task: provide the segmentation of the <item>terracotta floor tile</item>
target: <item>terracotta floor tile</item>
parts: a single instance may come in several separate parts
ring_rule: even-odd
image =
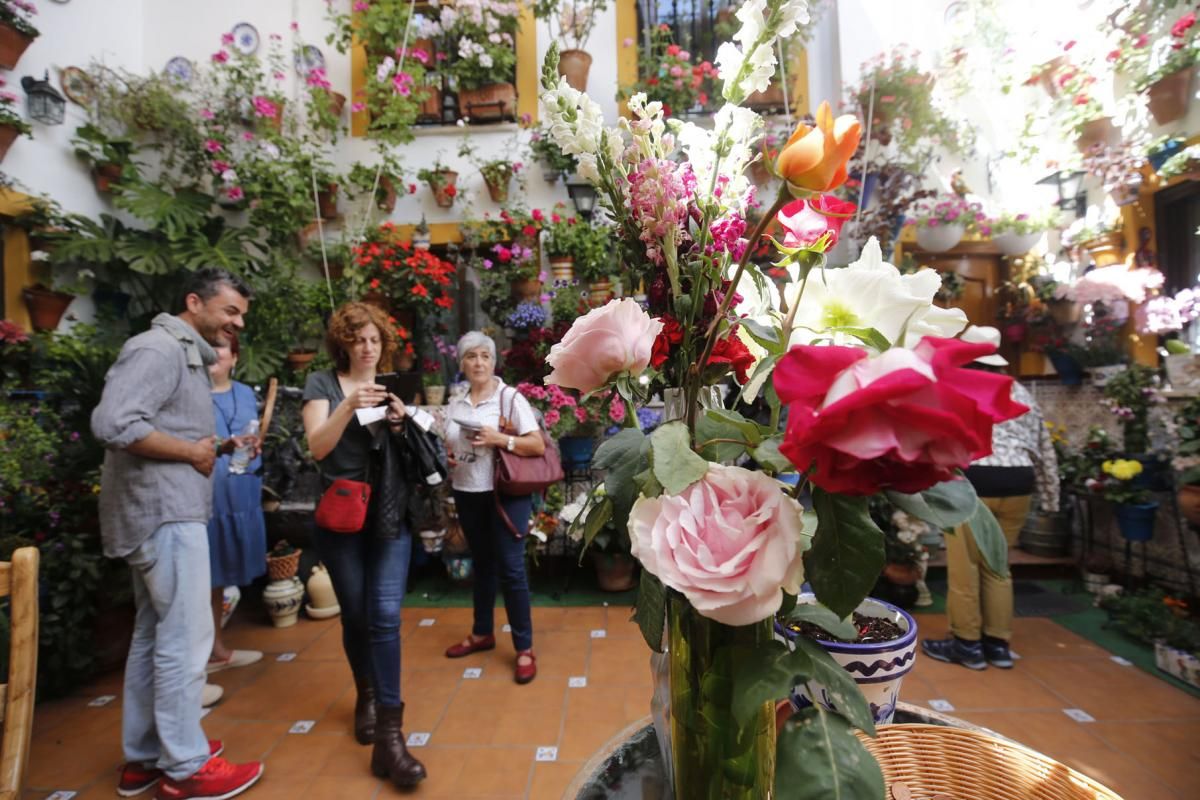
[[[1011,646],[1022,658],[1037,657],[1109,657],[1109,652],[1049,619],[1029,617],[1031,618],[1015,618]]]
[[[284,628],[277,628],[252,620],[242,620],[233,622],[225,629],[223,636],[226,646],[231,648],[254,649],[274,654],[289,652],[299,652],[312,643],[328,629],[339,624],[337,619],[316,621],[300,618],[295,625]]]
[[[604,607],[573,607],[565,609],[562,625],[562,630],[584,630],[607,629],[609,609]],[[623,622],[625,616],[621,615],[617,618]]]
[[[328,734],[323,741],[327,743],[327,753],[316,776],[351,779],[370,776],[370,760],[373,747],[359,744],[350,733]]]
[[[80,708],[73,720],[57,728],[45,737],[39,736],[33,738],[31,743],[30,762],[25,781],[27,787],[53,791],[59,789],[78,790],[86,786],[101,775],[112,773],[122,762],[120,726],[120,709],[116,702],[102,708],[89,708],[81,698],[75,698]]]
[[[1097,719],[1152,720],[1159,719],[1200,718],[1200,700],[1138,670],[1118,665],[1106,659],[1031,659],[1022,663],[1022,669],[1029,672],[1046,686],[1067,699],[1069,707],[1082,708]],[[1137,698],[1137,702],[1127,702],[1126,698]]]
[[[336,733],[318,733],[314,732],[304,735],[284,735],[266,757],[269,773],[273,775],[285,775],[291,778],[310,780],[319,774],[332,753],[347,735]],[[370,748],[362,748],[368,752]]]
[[[290,735],[286,732],[291,723],[272,721],[241,721],[233,723],[228,729],[222,731],[220,736],[225,746],[224,757],[231,761],[240,762],[252,760],[262,760],[284,737]]]
[[[463,767],[453,788],[459,797],[485,798],[522,798],[526,796],[534,763],[535,750],[531,748],[513,747],[509,748],[481,748],[465,751],[463,758]]]
[[[258,680],[241,687],[220,703],[223,715],[236,719],[285,720],[317,719],[324,715],[352,682],[349,666],[344,662],[314,661],[272,662],[267,665]]]
[[[308,800],[345,800],[349,798],[368,800],[376,796],[380,789],[382,781],[369,775],[362,777],[318,777],[311,782],[303,796]]]
[[[649,662],[650,651],[641,640],[604,638],[592,641],[587,673],[589,681],[606,686],[630,685],[648,689],[653,685]]]
[[[1196,742],[1200,740],[1200,721],[1147,723],[1125,722],[1098,722],[1092,725],[1091,733],[1114,749],[1127,755],[1160,780],[1181,793],[1193,794],[1200,777],[1200,758],[1195,749]]]
[[[342,645],[342,632],[340,622],[328,626],[324,632],[301,650],[297,656],[297,660],[345,660],[345,652]]]
[[[410,751],[425,765],[427,776],[415,791],[399,789],[388,781],[383,781],[378,797],[433,798],[449,800],[456,797],[455,788],[470,749],[457,747],[441,747],[431,744],[431,746],[414,748]]]
[[[642,696],[639,710],[630,704],[631,695],[623,687],[590,687],[572,690],[568,696],[566,719],[562,741],[559,748],[559,758],[565,760],[585,760],[593,755],[596,750],[631,722],[649,711],[649,692]],[[641,711],[630,720],[631,715],[636,709]]]
[[[1061,762],[1118,793],[1126,800],[1195,797],[1194,782],[1192,791],[1181,794],[1170,788],[1157,776],[1136,761],[1106,746],[1102,745],[1097,747],[1072,747],[1070,753],[1063,753],[1056,758]]]
[[[298,798],[309,798],[308,789],[312,781],[311,777],[303,777],[284,773],[273,768],[273,764],[267,763],[263,776],[246,796],[257,800],[294,800]],[[372,795],[364,795],[360,798],[354,798],[354,800],[368,800]],[[350,795],[344,795],[350,800]]]
[[[534,767],[533,779],[529,795],[529,800],[561,800],[564,791],[582,766],[584,762],[567,762],[560,761],[536,763]]]
[[[1027,667],[1032,662],[1026,658],[1016,662],[1017,666],[1008,670],[991,668],[981,671],[969,670],[959,665],[940,663],[931,659],[918,657],[919,661],[911,676],[924,680],[933,694],[926,698],[916,697],[914,701],[927,707],[929,699],[938,698],[948,700],[958,710],[1062,709],[1066,705],[1059,695],[1049,690]]]
[[[564,629],[567,612],[575,610],[561,607],[534,607],[531,612],[532,622],[535,636],[542,632],[563,631]]]
[[[491,743],[497,745],[556,746],[559,742],[563,716],[561,705],[554,708],[545,708],[534,704],[524,710],[508,710],[497,713],[497,721]]]

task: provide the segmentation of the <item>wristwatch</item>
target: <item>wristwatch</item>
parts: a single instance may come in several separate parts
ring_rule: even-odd
[[[510,452],[515,451],[515,438],[511,434],[508,438],[506,448]]]

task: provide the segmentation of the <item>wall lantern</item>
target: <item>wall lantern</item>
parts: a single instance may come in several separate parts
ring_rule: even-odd
[[[1085,216],[1087,203],[1087,194],[1083,187],[1084,172],[1079,170],[1065,170],[1055,172],[1038,181],[1038,185],[1054,186],[1058,194],[1057,206],[1064,211],[1073,206],[1076,218]]]
[[[31,118],[48,125],[58,125],[63,123],[65,110],[66,100],[50,83],[47,70],[44,79],[40,80],[28,76],[22,77],[21,84],[27,95],[28,108]]]
[[[590,183],[583,181],[567,181],[567,188],[570,198],[580,216],[590,222],[595,209],[597,194],[595,189]]]

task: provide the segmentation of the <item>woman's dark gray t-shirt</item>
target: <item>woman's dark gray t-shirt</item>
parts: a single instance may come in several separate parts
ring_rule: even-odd
[[[325,485],[336,479],[345,479],[365,481],[372,438],[369,431],[360,424],[356,418],[352,418],[335,447],[325,458],[317,463]],[[329,414],[345,399],[335,372],[331,370],[321,370],[308,375],[302,401],[329,400]]]

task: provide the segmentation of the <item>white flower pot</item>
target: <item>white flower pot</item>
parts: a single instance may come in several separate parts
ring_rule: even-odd
[[[295,624],[304,594],[304,587],[298,577],[293,576],[283,580],[274,581],[268,584],[263,594],[264,603],[275,627],[288,627]]]
[[[917,227],[917,243],[924,250],[928,252],[943,252],[952,248],[961,241],[965,233],[965,227],[959,224],[940,224],[935,227]]]
[[[1013,256],[1022,255],[1028,252],[1036,245],[1043,235],[1041,231],[1025,234],[1019,234],[1009,231],[992,236],[992,241],[1005,256]]]
[[[917,643],[917,628],[915,620],[909,614],[895,606],[873,598],[866,598],[855,611],[866,616],[881,617],[892,620],[904,631],[897,640],[872,644],[859,644],[821,641],[817,642],[853,677],[867,700],[876,724],[889,724],[894,715],[903,677],[911,670],[915,662]],[[814,697],[809,695],[804,685],[797,685],[791,695],[792,705],[798,709],[812,705]],[[817,702],[826,709],[833,710],[826,688],[811,680],[807,685],[811,688]],[[798,599],[800,603],[815,602],[813,594],[802,594]]]

